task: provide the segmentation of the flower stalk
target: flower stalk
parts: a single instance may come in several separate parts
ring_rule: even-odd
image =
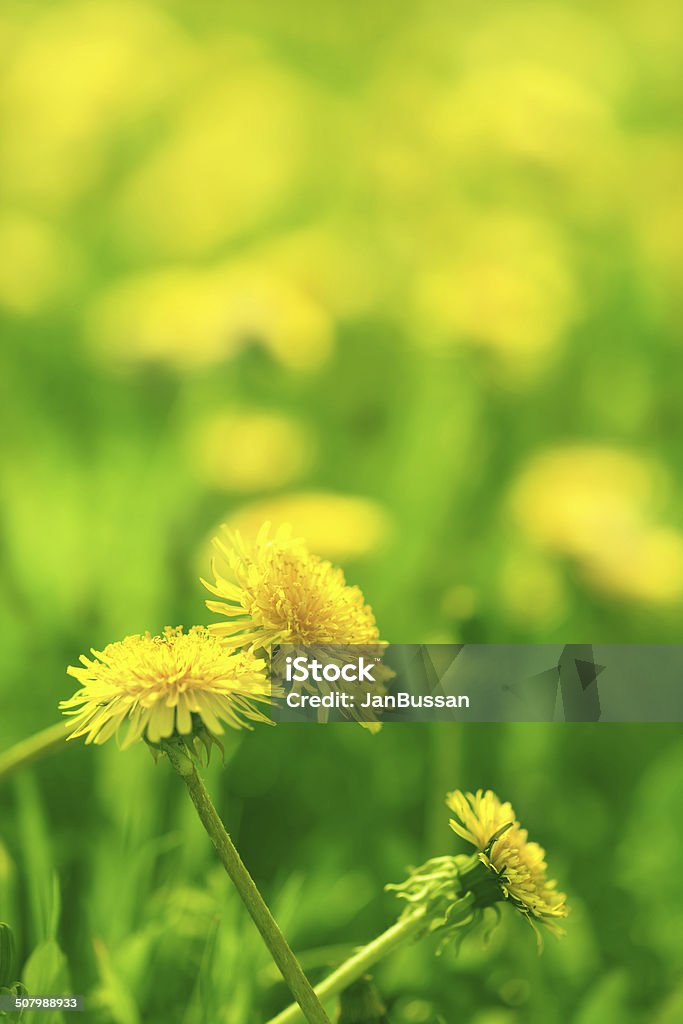
[[[200,819],[214,847],[223,866],[238,892],[272,957],[296,1001],[297,1019],[312,1024],[330,1024],[329,1019],[299,963],[278,926],[219,817],[189,749],[182,739],[163,742],[162,747],[173,767],[183,780]]]
[[[464,794],[457,791],[448,795],[448,805],[456,816],[450,826],[476,848],[473,854],[435,857],[411,871],[405,882],[385,886],[407,904],[405,912],[394,925],[346,961],[315,988],[315,994],[323,1002],[340,993],[366,974],[370,967],[409,939],[438,933],[443,944],[453,940],[457,947],[462,939],[484,919],[485,912],[490,909],[500,918],[499,905],[508,903],[524,916],[535,929],[539,923],[561,935],[555,919],[567,916],[566,898],[547,877],[543,850],[536,844],[527,842],[527,834],[518,823],[509,804],[504,804],[490,791]],[[291,1005],[268,1024],[300,1024],[303,1019],[297,1006]]]
[[[347,960],[315,987],[314,992],[321,1002],[325,1002],[338,995],[367,973],[372,966],[410,940],[438,931],[450,936],[460,929],[465,929],[477,920],[473,913],[474,901],[472,895],[464,894],[461,889],[456,899],[445,908],[440,894],[415,901],[399,892],[412,903],[397,922]],[[268,1024],[300,1024],[303,1019],[297,1006],[292,1005],[271,1020]],[[389,886],[386,888],[400,890],[403,886]]]
[[[41,758],[62,748],[69,736],[71,731],[68,723],[58,722],[16,744],[0,755],[0,781],[15,771],[20,769]]]
[[[423,906],[403,916],[387,930],[352,956],[313,989],[320,1002],[326,1002],[336,996],[366,974],[369,968],[398,948],[409,939],[415,937],[425,926],[425,918],[426,908]],[[291,1005],[270,1021],[269,1024],[300,1024],[304,1020],[297,1005]]]

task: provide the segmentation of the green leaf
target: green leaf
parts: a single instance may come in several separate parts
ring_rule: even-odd
[[[66,957],[56,940],[50,939],[39,945],[34,949],[24,967],[22,981],[29,995],[40,996],[61,996],[70,994],[68,970]],[[58,1012],[41,1013],[40,1024],[57,1024],[62,1021],[62,1013]]]
[[[50,831],[36,784],[32,776],[22,773],[16,780],[18,803],[19,832],[25,867],[25,875],[28,880],[33,937],[36,944],[55,937],[60,915],[60,894],[51,851]]]
[[[15,965],[15,944],[13,934],[9,925],[0,921],[0,988],[9,987],[15,979],[14,975]]]

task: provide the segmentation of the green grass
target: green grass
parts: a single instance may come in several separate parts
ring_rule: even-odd
[[[0,141],[10,154],[0,209],[0,557],[0,751],[50,725],[74,685],[64,671],[83,652],[133,632],[207,621],[198,574],[209,572],[205,541],[212,529],[251,503],[309,491],[368,498],[389,527],[357,557],[336,557],[373,606],[384,637],[397,642],[680,642],[683,583],[679,566],[683,461],[681,424],[679,135],[681,27],[666,0],[645,9],[543,3],[510,6],[282,4],[92,6],[93,15],[64,1],[7,7],[8,48],[0,79],[9,96]],[[512,802],[573,904],[566,938],[537,958],[533,933],[508,914],[487,949],[476,939],[437,958],[429,941],[401,951],[374,972],[392,1024],[675,1024],[681,1018],[683,749],[680,725],[413,725],[389,727],[373,738],[357,727],[280,727],[227,738],[225,764],[212,763],[207,780],[232,836],[312,981],[387,926],[398,911],[383,885],[403,878],[406,866],[457,848],[442,800],[448,789],[490,787]],[[289,1001],[286,993],[175,779],[140,746],[126,753],[72,744],[0,784],[0,917],[14,928],[24,983],[85,994],[93,1024],[261,1024]],[[510,512],[509,495],[538,452],[572,443],[604,447],[656,467],[654,484],[619,498],[645,530],[670,529],[674,552],[659,565],[646,558],[634,591],[596,578],[594,563],[526,531]],[[210,347],[231,333],[225,325],[198,333],[207,360],[187,361],[172,343],[179,313],[167,285],[158,358],[140,358],[133,320],[102,350],[92,338],[94,312],[121,282],[178,267],[212,275],[228,266],[275,273],[271,246],[287,242],[299,253],[297,268],[266,295],[222,356]],[[207,480],[195,441],[207,416],[244,409],[277,412],[300,423],[314,451],[309,468],[284,485],[264,479],[248,493]],[[161,160],[180,192],[175,205],[157,184],[140,208],[125,204],[142,171],[188,125],[223,88],[238,98],[223,113],[248,112],[221,161]],[[252,198],[265,167],[253,148],[280,116],[288,129],[271,182]],[[301,365],[311,301],[330,330],[330,352]],[[291,240],[310,228],[349,251],[336,262]],[[52,234],[56,257],[7,226],[17,218]],[[476,285],[474,325],[445,301]],[[322,524],[332,549],[348,527],[333,513]],[[426,286],[442,266],[453,266],[438,303]],[[669,573],[673,590],[658,601],[643,585]],[[537,319],[543,342],[529,360],[523,346]],[[567,498],[550,495],[545,520],[561,519]],[[639,533],[617,562],[631,565]],[[558,599],[555,613],[546,611],[544,586]],[[502,309],[503,343],[489,314]],[[214,300],[200,300],[192,324]]]

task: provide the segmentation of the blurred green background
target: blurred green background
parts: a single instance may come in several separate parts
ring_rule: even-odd
[[[397,642],[679,642],[683,594],[682,310],[683,270],[682,8],[672,0],[577,3],[339,2],[5,2],[0,13],[0,307],[3,326],[1,400],[0,750],[56,720],[56,702],[74,689],[63,671],[81,652],[133,632],[207,620],[197,575],[208,572],[208,538],[222,520],[251,530],[267,518],[291,521],[314,550],[340,563],[374,606],[384,637]],[[537,959],[532,933],[509,917],[486,950],[478,940],[436,960],[429,942],[396,956],[375,972],[393,1024],[674,1024],[683,1019],[682,748],[680,726],[411,726],[368,735],[358,727],[282,727],[228,738],[226,765],[211,766],[211,788],[248,864],[313,978],[390,923],[396,909],[381,887],[426,857],[459,849],[442,803],[447,789],[494,786],[541,843],[574,908],[566,938]],[[259,1024],[287,1002],[286,994],[174,780],[143,748],[87,750],[75,745],[0,785],[0,917],[13,925],[32,986],[87,994],[97,1024]]]

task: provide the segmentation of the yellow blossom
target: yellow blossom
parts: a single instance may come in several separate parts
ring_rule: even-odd
[[[195,426],[191,435],[192,463],[201,480],[218,489],[245,492],[276,488],[290,482],[305,473],[311,462],[314,445],[310,432],[302,422],[282,413],[271,411],[226,408],[209,415]]]
[[[537,454],[524,469],[512,489],[509,506],[512,516],[536,547],[572,559],[590,584],[603,591],[631,599],[664,606],[678,604],[683,597],[683,533],[664,521],[672,503],[670,482],[665,468],[657,462],[627,450],[601,445],[572,444],[548,449]]]
[[[238,532],[245,536],[255,536],[265,521],[289,524],[296,536],[305,537],[307,546],[321,557],[336,563],[364,558],[380,549],[394,534],[394,525],[388,511],[382,504],[364,495],[343,494],[317,489],[306,489],[265,496],[241,506],[232,513],[226,524],[229,531]]]
[[[129,726],[122,749],[144,736],[154,744],[175,734],[189,735],[197,725],[215,735],[224,733],[222,722],[233,728],[251,727],[250,721],[270,722],[257,705],[270,703],[270,686],[264,672],[264,662],[247,652],[231,653],[203,627],[194,626],[185,634],[181,628],[167,627],[162,636],[134,635],[106,646],[103,651],[92,651],[93,657],[81,656],[82,667],[70,666],[67,671],[81,683],[81,687],[71,698],[60,703],[63,712],[74,717],[75,726],[68,739],[84,736],[86,742],[105,743],[125,722]]]
[[[548,879],[545,852],[537,843],[528,841],[528,832],[519,825],[510,802],[502,803],[496,794],[491,791],[478,790],[475,794],[455,791],[447,795],[447,804],[454,815],[450,822],[451,828],[479,851],[479,859],[490,871],[500,885],[502,898],[509,900],[532,924],[538,921],[557,933],[563,934],[555,919],[567,917],[566,894],[557,891],[555,882]]]
[[[202,581],[209,591],[221,600],[206,602],[210,610],[226,617],[227,622],[210,626],[212,633],[242,646],[265,647],[275,644],[365,644],[378,642],[379,634],[373,613],[359,588],[347,585],[342,570],[308,551],[302,540],[293,538],[289,527],[283,526],[271,535],[270,523],[265,523],[253,543],[248,542],[237,532],[231,533],[224,529],[224,536],[215,538],[214,543],[220,557],[227,562],[232,580],[221,574],[214,559],[215,584]]]

